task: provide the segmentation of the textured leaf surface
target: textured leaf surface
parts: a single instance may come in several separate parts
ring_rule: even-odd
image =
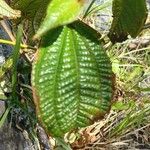
[[[145,22],[147,16],[146,1],[147,0],[113,0],[113,20],[109,35],[110,38],[112,42],[121,42],[127,39],[128,34],[132,36],[132,37],[136,37],[138,35],[142,28]]]
[[[54,29],[46,34],[42,42],[40,49],[38,50],[37,57],[33,65],[32,78],[32,83],[35,103],[38,116],[40,118],[41,122],[48,132],[50,134],[57,136],[61,136],[67,132],[80,127],[84,127],[90,124],[104,115],[109,109],[111,104],[111,100],[113,91],[113,75],[109,59],[104,51],[100,45],[98,40],[99,36],[96,31],[92,29],[84,24],[80,22],[75,22],[73,24],[55,29]]]
[[[14,10],[10,7],[9,6],[4,0],[0,0],[0,17],[7,17],[12,19],[15,18],[13,19],[20,17],[21,16],[21,12],[17,10]]]
[[[83,7],[82,7],[85,0],[52,0],[48,7],[46,16],[42,24],[37,32],[36,37],[39,37],[49,30],[53,28],[73,22],[79,15],[80,14]]]

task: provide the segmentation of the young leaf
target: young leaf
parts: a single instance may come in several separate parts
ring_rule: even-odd
[[[56,136],[63,136],[63,134],[79,127],[84,127],[90,124],[94,121],[100,118],[109,110],[113,93],[113,75],[110,61],[105,52],[100,45],[99,40],[98,42],[99,35],[97,32],[86,25],[80,22],[75,22],[67,26],[62,26],[56,29],[51,30],[43,37],[42,41],[42,45],[38,51],[36,59],[33,65],[32,76],[32,84],[34,97],[34,101],[36,106],[37,114],[41,122],[49,134]]]
[[[113,20],[111,28],[108,37],[109,35],[109,37],[113,43],[117,42],[121,42],[127,39],[128,34],[132,36],[132,37],[136,37],[140,32],[142,28],[143,27],[147,17],[146,0],[113,0]]]
[[[45,18],[39,29],[36,34],[35,37],[36,38],[40,37],[49,30],[53,28],[73,22],[79,15],[80,14],[83,7],[82,7],[84,3],[85,0],[52,0],[47,9],[47,13]]]
[[[14,10],[10,7],[9,6],[4,0],[0,0],[0,17],[2,18],[3,17],[7,17],[11,19],[15,19],[21,16],[21,12],[18,10]]]

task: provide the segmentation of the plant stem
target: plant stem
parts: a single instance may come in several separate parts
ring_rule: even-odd
[[[107,1],[109,2],[106,2],[103,4],[96,6],[90,10],[89,9],[86,16],[91,14],[92,13],[98,12],[98,11],[106,9],[104,8],[109,8],[107,7],[111,6],[112,2],[111,1]]]
[[[0,120],[0,129],[4,124],[6,119],[9,113],[11,108],[9,106],[4,113]]]
[[[16,89],[17,91],[17,64],[19,57],[19,53],[21,45],[22,31],[22,25],[20,25],[18,29],[17,35],[16,38],[16,42],[13,54],[13,59],[12,74],[12,98],[13,102],[15,101],[16,103],[18,99]]]
[[[96,0],[92,0],[92,1],[86,11],[83,17],[84,18],[87,16],[89,11]]]
[[[15,46],[16,44],[17,43],[12,41],[1,39],[0,40],[0,44],[6,44]],[[36,49],[34,47],[23,44],[19,45],[22,47],[20,48],[31,49]]]

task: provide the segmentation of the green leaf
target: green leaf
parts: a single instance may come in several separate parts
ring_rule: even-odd
[[[17,78],[18,79],[17,69],[19,57],[20,55],[19,51],[20,51],[22,37],[23,31],[22,25],[19,25],[16,37],[16,44],[14,48],[13,56],[12,57],[13,61],[12,70],[12,100],[15,102],[17,102],[18,96],[17,97],[17,92],[16,92],[17,90],[18,82]]]
[[[127,103],[125,103],[121,101],[118,101],[112,105],[112,110],[120,111],[121,110],[127,110],[135,105],[135,101],[131,100]]]
[[[6,72],[11,69],[12,65],[12,58],[9,58],[9,60],[8,58],[4,64],[0,66],[0,82],[2,80],[5,75]]]
[[[140,32],[145,23],[147,17],[146,0],[113,0],[113,20],[109,35],[108,35],[111,40],[113,43],[117,42],[121,42],[127,39],[128,34],[132,36],[132,37],[136,37]]]
[[[36,20],[35,18],[40,16],[41,17],[42,15],[42,18],[44,14],[42,13],[46,12],[46,8],[49,3],[52,0],[43,0],[45,1],[41,0],[12,0],[11,3],[10,3],[13,8],[21,10],[22,14],[22,17],[27,19],[27,18],[32,20]]]
[[[33,36],[36,32],[38,29],[40,25],[40,24],[45,16],[46,14],[47,7],[51,0],[43,0],[45,1],[41,0],[12,0],[11,3],[10,2],[12,8],[16,9],[21,10],[22,14],[20,19],[19,19],[17,23],[21,23],[19,22],[23,21],[25,22],[25,26],[27,30],[25,31],[26,33],[26,35],[28,38],[30,42]],[[16,25],[16,22],[15,23]]]
[[[4,0],[0,0],[0,17],[7,17],[13,19],[17,18],[21,16],[21,12],[17,10],[13,10]]]
[[[46,16],[42,24],[36,34],[35,37],[36,38],[40,37],[48,31],[53,28],[55,28],[62,25],[65,25],[72,22],[77,19],[77,18],[81,12],[83,4],[84,4],[84,0],[52,0],[48,7]]]
[[[3,88],[2,90],[2,85],[4,81],[2,82],[1,80],[0,85],[0,100],[6,100],[7,98],[4,93]]]
[[[0,120],[0,127],[1,129],[4,124],[6,120],[11,108],[9,106],[1,117]]]
[[[88,26],[80,22],[75,22],[72,24],[67,26],[63,26],[48,32],[42,39],[42,44],[38,51],[36,59],[33,65],[32,76],[32,84],[34,97],[34,101],[36,105],[37,114],[41,122],[49,134],[56,136],[63,136],[63,134],[79,127],[84,127],[92,123],[96,120],[101,118],[110,108],[113,90],[113,75],[110,61],[105,52],[100,45],[100,43],[97,39],[100,37],[99,34]]]

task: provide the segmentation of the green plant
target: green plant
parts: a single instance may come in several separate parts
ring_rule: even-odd
[[[89,7],[85,14],[82,14],[82,10],[85,3],[83,0],[79,1],[75,0],[56,0],[48,1],[36,0],[31,2],[28,0],[18,1],[20,0],[12,0],[10,7],[20,10],[22,14],[21,18],[14,23],[20,22],[26,26],[28,21],[29,30],[28,32],[30,43],[32,43],[30,36],[34,36],[34,40],[38,41],[41,37],[41,42],[36,54],[32,72],[32,83],[34,102],[36,106],[37,115],[48,134],[50,134],[56,137],[63,137],[64,134],[73,130],[89,125],[94,121],[101,118],[110,109],[111,101],[114,91],[114,76],[112,70],[111,63],[105,51],[102,46],[102,42],[100,40],[100,34],[83,22],[82,19],[92,12],[96,10],[97,8],[91,10]],[[114,42],[126,40],[128,35],[135,37],[138,35],[144,25],[147,16],[146,3],[144,0],[127,1],[128,0],[113,0],[113,17],[114,17],[110,31],[109,36],[112,42]],[[13,65],[12,92],[12,102],[17,101],[18,97],[16,91],[16,84],[18,84],[16,74],[16,65]],[[7,10],[4,14],[1,8],[0,10],[0,14],[9,17],[19,17],[17,14],[13,15],[14,13],[11,8],[6,5],[5,9]],[[17,55],[13,57],[13,63],[16,64],[19,52],[15,51]],[[25,46],[29,44],[23,44],[19,47],[26,48],[32,48],[32,46]],[[5,43],[14,45],[14,43],[3,41]],[[21,40],[16,40],[16,48],[18,43]],[[132,8],[136,3],[136,9]],[[43,5],[43,9],[41,9],[41,4]],[[132,81],[133,74],[130,77]],[[94,1],[91,2],[91,7]],[[80,21],[78,19],[80,15]],[[132,21],[136,18],[136,21]]]

